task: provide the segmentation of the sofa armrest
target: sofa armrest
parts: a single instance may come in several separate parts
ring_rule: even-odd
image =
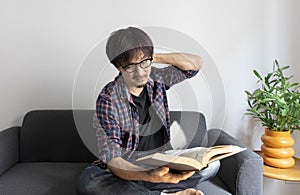
[[[0,132],[0,175],[1,175],[8,169],[14,165],[19,161],[19,133],[20,127],[15,126],[4,130]]]
[[[247,150],[227,158],[221,160],[221,166],[218,175],[231,191],[234,194],[254,194],[259,195],[263,193],[263,161],[261,157],[251,150],[247,148]],[[241,147],[246,147],[237,140],[223,131],[218,129],[212,129],[208,131],[208,138],[209,146],[218,145],[222,145],[226,144],[237,145]]]

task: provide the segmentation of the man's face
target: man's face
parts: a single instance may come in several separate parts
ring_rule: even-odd
[[[143,52],[139,51],[137,54],[129,63],[131,68],[127,69],[129,67],[126,63],[117,69],[121,72],[125,82],[130,91],[134,90],[137,88],[143,88],[146,84],[148,80],[151,71],[151,67],[150,65],[145,68],[140,67],[143,66],[147,66],[151,57],[152,56],[145,56]]]

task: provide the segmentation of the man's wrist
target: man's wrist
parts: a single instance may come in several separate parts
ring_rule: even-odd
[[[154,53],[152,57],[153,57],[153,58],[152,62],[155,63],[159,63],[172,65],[175,59],[175,55],[178,55],[175,53]]]
[[[153,57],[153,58],[152,62],[155,63],[159,63],[161,59],[161,55],[157,53],[154,53],[152,57]]]

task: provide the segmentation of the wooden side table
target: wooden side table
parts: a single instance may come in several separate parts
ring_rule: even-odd
[[[263,174],[266,178],[267,177],[275,179],[283,180],[287,181],[300,182],[300,159],[296,158],[295,159],[295,166],[291,168],[286,169],[282,169],[273,167],[266,165],[264,165],[264,172]],[[256,153],[260,155],[261,153],[262,152],[255,151]]]

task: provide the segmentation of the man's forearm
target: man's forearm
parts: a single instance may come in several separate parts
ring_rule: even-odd
[[[123,179],[128,180],[137,180],[150,181],[148,170],[144,169],[129,162],[120,157],[118,157],[116,158],[111,160],[108,164],[108,168],[117,176]]]
[[[185,180],[194,174],[194,171],[190,171],[178,173],[172,173],[169,171],[169,167],[164,166],[153,170],[147,170],[137,166],[127,161],[120,157],[118,157],[109,161],[108,166],[109,169],[117,176],[125,180],[138,180],[149,181],[155,183],[163,182],[166,183],[177,183],[181,181],[181,180]]]
[[[184,71],[191,70],[198,70],[202,67],[203,63],[203,61],[201,57],[196,55],[184,53],[154,53],[153,56],[153,63],[158,63],[169,64],[174,66],[182,70],[186,70]]]

